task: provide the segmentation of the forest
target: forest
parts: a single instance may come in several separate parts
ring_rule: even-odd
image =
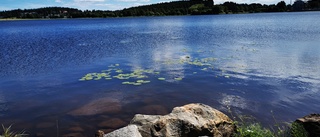
[[[273,12],[280,12],[303,11],[320,11],[320,0],[311,0],[307,1],[297,0],[291,5],[281,1],[276,4],[271,4],[269,5],[257,3],[247,4],[241,4],[229,1],[222,4],[215,5],[213,0],[181,0],[179,1],[166,2],[148,5],[127,8],[120,10],[113,11],[107,10],[80,10],[75,8],[59,7],[47,7],[35,9],[17,9],[5,11],[0,11],[0,19],[7,19],[12,18],[21,19],[52,18],[97,18],[118,17],[141,16],[158,16],[181,15],[197,15],[220,14],[229,14],[250,13]]]

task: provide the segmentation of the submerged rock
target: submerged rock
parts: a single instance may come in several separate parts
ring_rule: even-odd
[[[139,114],[135,115],[131,122],[131,124],[124,128],[133,128],[137,127],[139,134],[144,137],[192,137],[205,136],[224,137],[228,137],[232,135],[235,131],[235,126],[230,118],[221,112],[209,106],[202,104],[189,104],[184,106],[174,108],[170,114],[162,116],[163,115],[145,115]],[[117,133],[122,132],[127,132],[127,130],[120,129],[105,135],[105,137],[113,137],[118,136],[113,133],[115,132]],[[128,133],[122,133],[125,135]]]
[[[139,112],[142,112],[146,114],[157,114],[161,115],[162,114],[166,114],[168,113],[167,109],[163,106],[159,105],[149,105],[138,109]]]
[[[122,108],[120,101],[120,100],[108,97],[104,97],[106,98],[102,98],[94,100],[83,106],[68,113],[69,114],[75,116],[86,116],[95,115],[99,114],[106,113],[112,114],[120,112]]]
[[[113,119],[109,119],[98,124],[99,127],[103,127],[115,129],[121,127],[125,126],[126,125],[128,124],[124,121],[118,118],[111,118]]]
[[[308,133],[308,136],[311,137],[320,137],[320,114],[312,114],[305,116],[296,120],[296,122],[297,122],[303,125],[303,126]]]

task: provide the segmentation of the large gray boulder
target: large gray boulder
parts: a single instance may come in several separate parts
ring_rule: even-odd
[[[104,137],[142,137],[138,130],[137,126],[135,125],[128,125],[128,126],[121,128],[110,133],[103,136]]]
[[[235,131],[235,127],[232,120],[227,116],[221,112],[209,106],[202,104],[190,104],[183,106],[174,108],[172,112],[168,115],[160,116],[144,115],[138,114],[132,119],[131,124],[137,125],[140,132],[143,137],[184,137],[207,136],[224,137],[231,136],[234,131]]]
[[[132,120],[129,126],[136,125],[138,130],[142,137],[192,137],[205,136],[224,137],[228,137],[232,135],[235,131],[235,126],[230,118],[221,112],[209,106],[202,104],[189,104],[184,106],[174,108],[170,114],[162,116],[160,115],[148,115],[136,114]],[[108,134],[114,134],[112,132]],[[115,137],[113,136],[107,136],[110,137]],[[118,132],[117,130],[113,132]]]

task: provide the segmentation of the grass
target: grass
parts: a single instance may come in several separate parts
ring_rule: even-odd
[[[249,125],[244,124],[239,126],[238,124],[237,127],[237,133],[234,134],[234,137],[308,137],[308,135],[306,131],[302,125],[298,123],[294,122],[291,124],[287,126],[289,127],[283,128],[281,129],[276,131],[265,128],[260,125],[262,124],[257,123],[247,124]]]
[[[296,122],[294,122],[291,124],[291,128],[290,133],[292,137],[308,137],[308,133],[307,132],[302,125]]]
[[[276,122],[276,120],[274,119],[276,123],[275,125],[270,128],[266,128],[262,126],[259,122],[253,122],[252,117],[249,118],[250,120],[248,121],[248,117],[242,116],[238,116],[238,119],[240,119],[240,121],[235,121],[235,124],[237,128],[236,133],[232,136],[237,137],[308,137],[307,131],[306,131],[302,125],[296,122],[290,123],[285,124],[285,126],[280,126],[280,123]],[[234,119],[236,118],[234,117],[233,117]]]
[[[275,125],[271,126],[271,128],[272,129],[263,127],[259,122],[255,121],[255,118],[251,116],[240,115],[234,116],[230,107],[228,105],[227,107],[233,121],[236,126],[236,133],[233,134],[233,137],[308,137],[308,133],[307,132],[302,125],[296,122],[288,123],[282,123],[278,122],[274,116],[273,111],[271,111],[272,117],[275,123]]]
[[[238,137],[274,137],[274,134],[268,129],[264,128],[258,123],[252,123],[254,124],[244,125],[246,124],[238,126],[237,127],[237,133],[233,136]]]
[[[24,137],[28,136],[24,131],[20,132],[17,132],[11,131],[12,125],[8,126],[10,127],[4,127],[6,126],[2,125],[3,130],[3,134],[1,135],[0,136],[1,137]]]

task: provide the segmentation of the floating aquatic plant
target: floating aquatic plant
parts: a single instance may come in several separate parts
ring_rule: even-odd
[[[85,77],[85,80],[92,80],[94,78],[92,77]]]
[[[150,81],[140,80],[135,81],[138,83],[144,83],[145,84],[146,83],[150,83]]]
[[[130,82],[126,81],[127,82],[122,82],[122,84],[130,84]]]
[[[142,85],[142,83],[133,83],[133,85],[137,86]]]
[[[165,78],[161,78],[163,77],[159,78],[157,79],[159,80],[165,80]]]
[[[158,75],[161,73],[160,72],[153,69],[148,68],[148,69],[139,68],[127,73],[123,72],[128,70],[123,70],[120,68],[121,64],[110,64],[105,70],[101,70],[101,72],[88,73],[78,80],[80,81],[101,80],[121,80],[122,84],[133,85],[142,85],[151,82],[147,79],[152,75]],[[224,58],[222,57],[218,59],[218,58],[211,57],[201,58],[191,58],[191,54],[190,56],[189,53],[190,51],[187,51],[187,49],[182,49],[182,52],[188,52],[188,53],[184,53],[185,55],[179,57],[181,58],[175,58],[163,60],[159,60],[155,62],[160,63],[161,63],[165,65],[185,65],[198,67],[199,69],[203,71],[210,72],[210,70],[214,70],[213,65],[215,61],[234,58],[233,56]],[[221,77],[230,78],[230,76],[222,74],[226,71],[222,69],[220,69],[222,73],[220,75]],[[214,52],[213,50],[207,51],[201,50],[197,50],[193,52],[195,52],[199,53],[210,52]],[[181,77],[176,77],[172,79],[178,81],[180,81],[184,79]],[[162,81],[166,80],[166,78],[158,76],[158,80]],[[196,70],[195,71],[190,73],[194,74],[197,74]],[[129,80],[123,82],[122,80]],[[169,81],[172,80],[171,78]],[[255,51],[255,49],[252,50]],[[131,81],[133,82],[128,82]]]
[[[179,81],[183,79],[180,77],[176,77],[178,78],[174,78],[174,79]]]
[[[115,71],[118,73],[122,73],[123,71],[119,69]]]
[[[209,69],[206,68],[204,68],[200,70],[206,71]]]

